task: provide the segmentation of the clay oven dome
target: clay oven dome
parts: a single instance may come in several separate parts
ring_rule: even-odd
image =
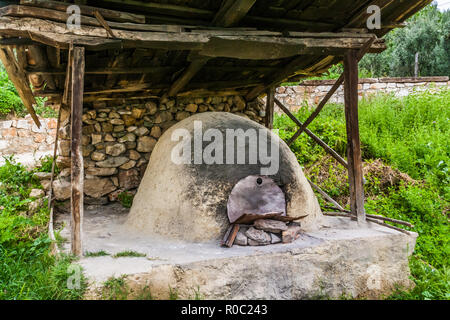
[[[268,138],[263,143],[272,147],[279,145],[279,169],[272,174],[266,173],[285,192],[286,202],[286,212],[288,216],[308,216],[300,221],[305,230],[316,228],[320,222],[322,216],[318,202],[295,157],[288,147],[278,136],[257,123],[240,116],[229,113],[217,112],[209,112],[195,115],[178,123],[165,132],[154,148],[146,171],[134,200],[126,225],[131,230],[149,235],[161,236],[167,238],[199,242],[205,242],[222,238],[229,224],[227,213],[227,201],[234,186],[241,180],[249,176],[265,174],[260,168],[269,168],[258,160],[256,164],[249,164],[249,139],[245,139],[245,145],[237,145],[233,156],[246,155],[246,164],[227,164],[224,151],[223,164],[204,164],[194,164],[194,142],[187,144],[191,145],[190,159],[192,163],[178,164],[172,161],[173,149],[180,145],[180,140],[173,141],[172,136],[185,132],[194,138],[194,127],[201,123],[201,132],[207,133],[209,129],[217,129],[224,137],[224,149],[228,150],[230,139],[226,139],[226,131],[232,129],[241,129],[245,132],[250,129],[266,134]],[[204,150],[214,139],[207,140],[204,136],[202,145]]]

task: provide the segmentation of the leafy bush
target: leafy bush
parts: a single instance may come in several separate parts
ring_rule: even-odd
[[[386,42],[388,49],[380,54],[368,54],[361,61],[360,66],[374,74],[377,77],[389,76],[396,77],[401,77],[414,76],[415,54],[419,52],[419,76],[448,76],[450,69],[450,39],[448,36],[450,32],[450,9],[444,12],[440,12],[435,2],[409,19],[405,28],[396,29],[385,36]]]
[[[49,216],[46,200],[36,212],[28,212],[29,204],[34,200],[29,198],[31,188],[41,188],[38,180],[33,177],[34,172],[17,163],[11,157],[5,159],[6,163],[0,167],[0,294],[0,300],[5,299],[80,299],[85,287],[83,280],[80,289],[68,290],[66,282],[69,275],[67,271],[74,258],[66,256],[56,257],[50,255],[50,248],[51,242],[47,235],[47,227]]]
[[[392,173],[400,169],[398,182],[394,185],[383,185],[380,176],[371,171],[366,174],[366,211],[370,214],[378,214],[411,222],[415,227],[411,230],[420,234],[410,266],[416,287],[411,291],[398,290],[391,298],[400,299],[449,299],[449,226],[447,213],[449,209],[449,151],[450,130],[449,126],[450,110],[450,91],[446,88],[441,90],[431,89],[425,92],[417,92],[405,98],[397,98],[391,95],[379,95],[361,101],[359,111],[361,141],[365,168],[374,166],[374,162],[390,164]],[[304,133],[290,147],[305,170],[306,175],[344,205],[348,204],[348,186],[346,170],[327,154]],[[346,135],[344,109],[343,105],[327,105],[309,128],[342,156],[346,154]],[[274,127],[278,129],[280,137],[287,141],[298,128],[286,115],[275,115]],[[311,113],[311,109],[306,105],[294,114],[303,122]],[[326,204],[320,199],[321,204]],[[407,173],[410,177],[401,173]]]

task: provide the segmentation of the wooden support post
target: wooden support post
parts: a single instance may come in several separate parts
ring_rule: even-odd
[[[266,108],[265,125],[268,129],[273,129],[273,125],[274,111],[275,88],[273,87],[268,89],[267,94]]]
[[[345,83],[344,88],[345,110],[347,137],[348,169],[349,176],[350,198],[351,213],[357,217],[358,223],[366,222],[366,215],[364,207],[364,194],[361,149],[360,144],[358,114],[358,53],[354,50],[349,50],[344,57],[344,73]]]
[[[82,236],[83,206],[84,168],[82,153],[82,123],[83,103],[84,81],[85,57],[85,50],[82,46],[73,48],[72,77],[71,104],[71,195],[71,243],[72,255],[82,256]]]

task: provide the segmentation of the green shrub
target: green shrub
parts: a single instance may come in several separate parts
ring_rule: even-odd
[[[38,211],[33,213],[28,212],[28,204],[34,200],[29,198],[29,194],[32,188],[41,188],[39,181],[32,176],[34,172],[15,162],[10,156],[0,169],[0,300],[7,299],[81,299],[85,286],[84,278],[80,279],[80,289],[67,289],[67,280],[70,275],[68,269],[74,259],[66,256],[56,257],[50,255],[50,248],[51,242],[47,235],[47,227],[49,216],[46,200]]]
[[[412,230],[419,234],[414,254],[410,265],[416,288],[411,291],[398,291],[390,298],[403,299],[448,299],[449,275],[448,269],[450,256],[448,212],[450,205],[449,177],[450,105],[450,90],[446,88],[440,89],[432,88],[424,92],[416,92],[404,98],[397,98],[391,95],[379,95],[361,100],[359,108],[360,131],[363,155],[363,160],[369,165],[379,158],[392,169],[407,173],[411,178],[400,177],[399,182],[391,186],[382,185],[379,175],[370,173],[365,176],[366,181],[365,190],[368,197],[366,204],[366,212],[373,214],[378,214],[411,222],[415,226]],[[348,203],[348,187],[346,170],[328,155],[304,133],[290,146],[300,164],[305,167],[305,174],[342,204]],[[321,138],[341,155],[346,155],[346,135],[344,109],[342,105],[329,104],[308,128]],[[276,115],[274,125],[279,131],[280,137],[286,141],[299,129],[286,115]],[[294,114],[303,122],[313,111],[306,105]],[[320,198],[321,205],[326,203]]]

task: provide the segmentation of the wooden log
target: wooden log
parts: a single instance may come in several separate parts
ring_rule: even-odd
[[[225,246],[229,248],[231,248],[233,245],[235,241],[235,240],[240,228],[240,225],[238,224],[234,224],[232,228],[228,238],[225,243]]]
[[[37,116],[33,106],[36,102],[33,94],[30,88],[29,83],[25,74],[23,70],[20,69],[17,61],[11,48],[0,48],[0,58],[8,74],[9,78],[16,88],[19,95],[27,110],[30,114],[38,128],[40,128],[41,124]]]
[[[367,221],[377,224],[381,225],[388,228],[410,235],[410,232],[406,230],[390,225],[387,224],[383,222],[381,222],[375,219],[369,218],[367,218]]]
[[[96,45],[105,47],[106,45],[120,47],[139,47],[158,48],[172,50],[200,50],[201,55],[211,57],[227,57],[243,59],[274,59],[304,54],[319,54],[326,55],[332,52],[343,54],[346,49],[359,48],[364,45],[366,39],[358,38],[344,38],[340,39],[330,38],[293,38],[258,36],[220,36],[204,34],[195,34],[187,32],[173,33],[131,31],[112,29],[117,39],[108,39],[108,32],[103,28],[84,26],[70,31],[65,24],[41,19],[31,18],[0,17],[0,34],[19,36],[27,35],[36,41],[66,49],[71,40],[76,45],[90,46],[91,50]],[[374,44],[374,50],[384,50],[385,45]]]
[[[342,74],[319,104],[315,110],[308,118],[303,124],[299,130],[295,133],[293,137],[289,140],[288,145],[291,145],[300,135],[306,128],[318,115],[329,100],[337,90],[344,82],[344,74]],[[372,36],[366,43],[358,52],[356,55],[358,61],[360,61],[367,52],[372,45],[376,38]]]
[[[71,246],[72,254],[82,257],[83,251],[82,237],[83,223],[83,202],[84,196],[83,192],[84,186],[84,168],[81,143],[82,135],[83,94],[84,86],[84,71],[85,63],[84,48],[80,47],[74,47],[73,54],[72,82],[71,99],[71,188]]]
[[[358,55],[357,51],[351,50],[344,56],[344,72],[345,84],[344,88],[345,110],[347,137],[348,167],[350,191],[350,206],[352,214],[357,216],[358,223],[362,223],[366,221],[366,215],[364,207],[364,192],[363,179],[362,162],[360,140],[359,133],[358,110]]]
[[[274,109],[275,89],[276,88],[271,88],[267,91],[266,110],[265,121],[265,125],[268,129],[272,130],[273,129]]]
[[[348,165],[346,161],[334,150],[330,147],[322,140],[312,132],[309,129],[305,128],[305,133],[309,136],[317,143],[328,153],[332,156],[347,169]],[[297,125],[297,126],[302,127],[303,125],[290,111],[290,110],[283,105],[276,97],[274,100],[275,102],[290,119],[294,121]]]
[[[99,21],[95,13],[96,12],[102,16],[103,20],[107,23],[109,27],[118,29],[138,31],[147,31],[151,32],[155,31],[164,32],[181,32],[184,28],[180,26],[168,25],[153,25],[133,23],[122,23],[105,20],[105,16],[101,15],[100,8],[98,8],[93,11],[94,18],[83,15],[80,16],[80,23],[84,26],[92,26],[103,27],[103,22]],[[26,17],[30,17],[66,23],[70,15],[66,12],[55,10],[37,7],[10,5],[0,9],[0,16]]]
[[[102,16],[113,21],[126,22],[138,23],[145,24],[146,22],[145,16],[143,15],[134,14],[125,12],[93,7],[84,5],[78,5],[80,9],[82,15],[94,16],[94,11],[98,9]],[[59,1],[39,0],[21,0],[20,3],[22,5],[33,6],[67,12],[67,8],[72,4],[68,3],[64,3]]]
[[[366,214],[367,218],[384,221],[390,222],[406,226],[411,228],[415,228],[413,227],[415,226],[408,222],[396,219],[380,216],[368,214]],[[356,219],[356,217],[350,213],[350,211],[345,210],[342,212],[324,212],[325,215],[334,216],[338,216],[354,218]],[[340,209],[336,208],[334,208],[338,210]]]

